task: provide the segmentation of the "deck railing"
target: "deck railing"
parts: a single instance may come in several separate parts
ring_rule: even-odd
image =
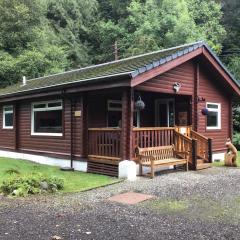
[[[197,158],[201,158],[206,161],[211,162],[211,140],[192,130],[190,126],[186,128],[185,133],[181,132],[182,131],[181,127],[157,127],[137,128],[133,128],[132,133],[132,156],[133,160],[136,156],[135,153],[136,147],[146,148],[149,147],[170,145],[174,144],[177,151],[184,151],[189,153],[189,163],[195,168],[197,163]],[[122,128],[89,128],[88,131],[88,158],[108,159],[117,161],[122,159],[121,150],[121,140]]]
[[[184,135],[175,130],[174,133],[174,140],[175,150],[181,152],[188,152],[188,160],[191,165],[195,164],[195,162],[193,162],[193,143],[192,139],[187,136]]]
[[[209,139],[200,134],[199,133],[192,130],[191,133],[191,138],[192,138],[197,140],[196,153],[197,157],[199,157],[205,160],[206,161],[210,160],[209,159]]]
[[[103,159],[120,160],[121,158],[121,128],[89,128],[88,131],[88,145],[89,143],[88,152],[88,158],[99,158]]]
[[[174,128],[168,127],[170,128],[158,127],[152,127],[154,128],[148,127],[150,128],[133,128],[133,149],[135,149],[137,147],[142,147],[140,148],[159,146],[169,145],[173,144],[174,130]]]

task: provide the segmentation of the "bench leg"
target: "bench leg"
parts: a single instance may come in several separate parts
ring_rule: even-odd
[[[154,165],[155,164],[151,163],[151,178],[154,178]]]
[[[188,171],[189,170],[188,165],[188,160],[186,163],[186,171]]]
[[[142,176],[143,174],[143,168],[141,162],[139,165],[139,175]]]

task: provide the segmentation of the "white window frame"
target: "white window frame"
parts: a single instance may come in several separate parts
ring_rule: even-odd
[[[63,133],[48,133],[34,132],[34,129],[35,117],[34,113],[38,111],[46,111],[59,110],[63,110],[63,101],[61,100],[53,100],[49,101],[33,102],[31,105],[31,135],[36,136],[63,136]],[[62,106],[52,107],[48,107],[48,104],[51,103],[59,103],[60,101],[61,105]],[[39,104],[43,104],[47,105],[43,108],[39,108],[35,109],[34,106]]]
[[[206,102],[206,108],[207,108],[209,112],[217,112],[217,126],[207,126],[207,118],[206,121],[206,129],[209,130],[217,130],[221,129],[221,105],[220,103]],[[218,106],[217,110],[216,108],[208,108],[208,106],[209,104]]]
[[[120,100],[108,100],[108,111],[122,111],[122,101]],[[119,104],[119,107],[111,107],[112,102],[114,104]]]
[[[13,129],[13,125],[11,126],[6,126],[5,123],[5,115],[6,113],[10,113],[14,114],[14,110],[13,105],[7,105],[3,106],[3,129]],[[4,110],[7,108],[10,108],[11,106],[12,110],[8,111]]]

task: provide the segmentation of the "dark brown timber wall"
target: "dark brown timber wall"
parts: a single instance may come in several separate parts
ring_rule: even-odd
[[[200,67],[200,71],[199,75],[200,79],[199,84],[199,96],[204,98],[206,100],[203,102],[198,102],[198,132],[208,137],[213,138],[213,149],[216,151],[222,151],[225,147],[226,138],[230,137],[230,128],[231,124],[230,113],[230,102],[231,98],[225,94],[223,89],[220,88],[221,84],[208,73],[204,71],[204,69]],[[206,102],[221,103],[221,130],[206,130],[206,117],[201,114],[201,110],[206,107]]]
[[[63,136],[56,137],[52,136],[31,136],[31,102],[29,101],[19,103],[18,118],[18,149],[22,151],[33,152],[41,154],[41,153],[49,155],[62,157],[69,158],[71,146],[70,142],[71,138],[71,107],[69,99],[63,99]],[[73,153],[76,158],[80,157],[82,152],[82,117],[74,117],[74,111],[78,111],[81,110],[81,98],[76,100],[73,108]]]
[[[136,91],[137,90],[174,94],[173,85],[176,81],[182,84],[180,91],[177,95],[189,95],[192,99],[192,122],[193,128],[198,130],[199,132],[208,137],[213,139],[213,150],[216,152],[226,150],[224,145],[226,138],[230,136],[230,132],[231,122],[228,116],[230,116],[230,99],[228,95],[219,86],[221,85],[215,77],[213,77],[211,73],[207,73],[201,65],[199,65],[199,73],[197,74],[198,69],[197,66],[197,61],[189,61],[161,75],[145,82],[136,87]],[[201,110],[206,107],[206,102],[221,103],[221,130],[206,130],[206,117],[202,115]],[[197,101],[198,97],[205,99],[205,101]],[[196,104],[196,108],[194,108],[194,104]]]
[[[13,129],[3,129],[3,107],[4,105],[0,105],[0,148],[8,150],[7,149],[15,150],[15,133],[16,127],[14,123]],[[14,105],[11,103],[7,104],[6,105]],[[14,117],[15,119],[15,116]],[[15,124],[15,121],[14,122]]]

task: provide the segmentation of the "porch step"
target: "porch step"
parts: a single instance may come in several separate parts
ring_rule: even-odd
[[[93,173],[105,175],[116,177],[118,176],[118,165],[109,164],[96,162],[92,161],[88,161],[87,172],[89,173]]]
[[[197,165],[205,163],[203,159],[197,159]]]
[[[211,167],[211,163],[200,163],[202,164],[197,164],[197,170],[199,170],[206,169]]]

